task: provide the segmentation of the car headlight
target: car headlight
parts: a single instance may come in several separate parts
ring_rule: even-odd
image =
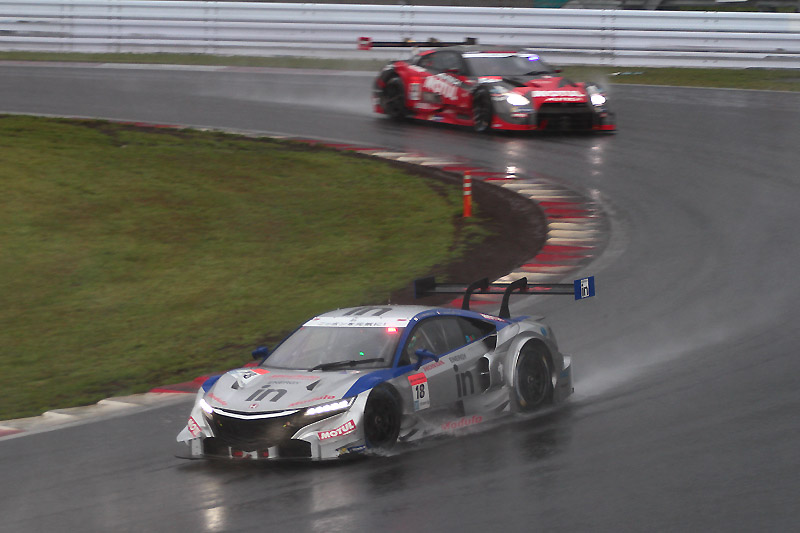
[[[600,94],[591,94],[590,98],[592,105],[596,106],[600,106],[604,105],[606,101],[606,97],[604,95]]]
[[[513,106],[525,106],[530,104],[530,101],[524,96],[520,94],[516,93],[507,93],[506,98],[508,103]]]
[[[324,414],[333,414],[337,412],[347,410],[352,404],[355,398],[354,397],[315,406],[306,409],[304,413],[305,416],[312,416]]]
[[[586,89],[589,96],[590,101],[593,106],[598,107],[602,106],[606,103],[607,99],[600,88],[595,85],[587,85]]]
[[[205,399],[201,398],[198,403],[199,407],[205,412],[210,415],[213,413],[213,408],[208,403]]]

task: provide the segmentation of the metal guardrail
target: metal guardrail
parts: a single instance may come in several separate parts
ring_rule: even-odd
[[[128,0],[3,0],[0,4],[0,50],[107,53],[192,53],[226,55],[293,56],[360,59],[392,59],[408,55],[408,50],[394,49],[357,50],[358,37],[369,37],[377,41],[428,40],[461,41],[471,36],[483,44],[530,46],[540,50],[553,62],[565,64],[598,64],[618,66],[692,66],[746,68],[800,68],[800,13],[734,13],[467,7],[401,5],[329,4]]]

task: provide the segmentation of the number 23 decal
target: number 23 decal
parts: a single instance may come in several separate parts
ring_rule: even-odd
[[[412,396],[415,411],[425,409],[430,407],[430,398],[428,384],[426,375],[423,373],[413,374],[407,377],[411,386]]]

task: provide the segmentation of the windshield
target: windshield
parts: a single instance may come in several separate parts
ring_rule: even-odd
[[[473,75],[478,77],[487,76],[531,76],[555,73],[554,69],[535,54],[529,53],[504,53],[500,52],[492,53],[468,53],[463,56]]]
[[[403,329],[398,327],[349,327],[303,326],[278,346],[265,362],[267,366],[306,370],[329,367],[338,369],[357,368],[383,368],[391,366],[399,338]]]

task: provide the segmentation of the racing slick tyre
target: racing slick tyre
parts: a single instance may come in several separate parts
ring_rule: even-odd
[[[481,133],[489,131],[491,126],[493,115],[493,110],[491,97],[487,90],[478,90],[473,97],[473,126],[474,130]]]
[[[367,448],[389,450],[395,443],[399,434],[401,422],[401,402],[396,393],[388,387],[378,387],[371,392],[367,401],[364,413],[364,431]]]
[[[516,411],[523,412],[532,412],[551,402],[553,395],[553,387],[551,365],[548,351],[542,344],[528,342],[522,349],[518,358],[513,379],[512,401]]]
[[[408,113],[405,103],[405,88],[401,79],[397,76],[391,76],[386,82],[381,94],[381,105],[385,113],[391,118],[399,121],[405,119]]]

